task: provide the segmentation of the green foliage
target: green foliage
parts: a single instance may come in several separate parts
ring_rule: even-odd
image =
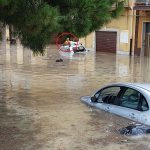
[[[121,13],[123,6],[123,0],[120,3],[120,0],[62,0],[5,0],[0,0],[0,21],[9,25],[13,25],[15,30],[15,34],[20,38],[23,45],[32,49],[34,53],[38,54],[39,53],[43,54],[46,46],[50,41],[53,34],[57,34],[61,32],[71,32],[77,36],[82,37],[97,29],[101,28],[104,24],[108,23],[111,19],[117,17]],[[112,5],[116,5],[115,9],[112,9]]]
[[[116,3],[116,9],[112,11],[112,17],[114,18],[118,18],[121,13],[122,13],[124,9],[123,9],[125,2],[126,1],[122,1],[118,3]]]
[[[10,0],[0,0],[0,6],[4,6],[8,5],[8,1]]]
[[[112,19],[116,17],[120,14],[123,9],[123,2],[125,1],[115,0],[62,0],[64,1],[58,0],[48,0],[49,4],[55,7],[58,7],[61,15],[62,15],[62,17],[60,21],[60,24],[64,26],[62,28],[64,32],[67,31],[71,32],[78,36],[79,37],[83,37],[90,33],[91,32],[102,27],[103,25],[107,23]],[[114,4],[115,8],[111,9]]]

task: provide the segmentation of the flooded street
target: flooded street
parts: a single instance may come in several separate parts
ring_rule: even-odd
[[[130,121],[121,117],[102,111],[93,110],[85,105],[80,100],[80,96],[88,95],[104,85],[115,82],[141,82],[150,81],[150,59],[146,58],[134,57],[130,58],[129,56],[100,53],[95,53],[90,51],[86,54],[75,54],[72,56],[64,56],[59,54],[55,46],[51,45],[46,50],[45,56],[33,56],[31,51],[19,45],[13,46],[2,44],[0,50],[0,150],[128,150],[150,150],[150,135],[139,137],[127,137],[119,134],[118,130],[122,127],[127,126]],[[64,62],[56,62],[56,60],[62,58]]]

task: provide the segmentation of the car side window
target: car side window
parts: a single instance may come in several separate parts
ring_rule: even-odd
[[[109,87],[102,90],[101,90],[97,96],[97,102],[102,102],[110,104],[113,104],[117,96],[120,91],[121,88],[117,86],[115,87]]]
[[[140,110],[142,111],[146,111],[149,110],[149,107],[147,102],[143,95],[141,95],[141,105],[140,108],[141,106]]]
[[[137,91],[133,89],[129,88],[127,88],[122,96],[121,95],[120,102],[120,106],[121,106],[133,109],[138,110],[138,108],[140,97],[140,92]]]

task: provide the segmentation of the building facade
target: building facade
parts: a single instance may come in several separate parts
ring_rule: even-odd
[[[149,56],[150,46],[150,0],[126,0],[125,9],[124,13],[118,18],[113,20],[109,23],[99,30],[92,33],[86,37],[81,39],[81,42],[88,48],[92,48],[96,51],[104,52],[108,52],[112,53],[121,54],[143,56]]]
[[[150,55],[150,0],[136,0],[135,6],[134,7],[134,11],[136,11],[136,20],[135,33],[135,37],[138,37],[135,40],[135,45],[134,49],[135,51],[135,55],[147,56],[148,58]]]

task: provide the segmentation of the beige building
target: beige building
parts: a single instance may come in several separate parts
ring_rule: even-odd
[[[92,33],[86,37],[81,39],[81,41],[87,48],[91,48],[97,51],[104,52],[108,52],[120,54],[134,55],[149,56],[150,46],[150,0],[126,0],[125,10],[123,14],[118,18],[113,20],[108,24],[106,25],[101,29]]]

